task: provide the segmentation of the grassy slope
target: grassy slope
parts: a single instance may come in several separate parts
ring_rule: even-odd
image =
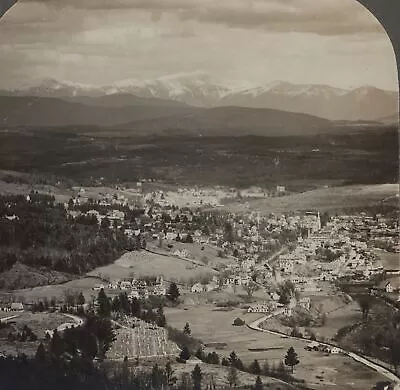
[[[395,184],[380,184],[378,185],[358,185],[350,186],[332,187],[308,191],[301,193],[261,200],[254,200],[247,202],[234,202],[228,203],[225,207],[226,209],[239,212],[249,210],[258,210],[264,213],[277,212],[315,210],[343,210],[349,208],[366,207],[389,202],[395,205],[398,201],[399,185]]]

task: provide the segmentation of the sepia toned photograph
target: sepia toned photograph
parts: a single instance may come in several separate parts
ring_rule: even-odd
[[[0,0],[0,293],[0,390],[400,390],[399,82],[394,45],[380,20],[357,0]]]

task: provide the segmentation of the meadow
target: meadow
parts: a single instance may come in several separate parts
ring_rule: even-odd
[[[206,274],[217,273],[209,267],[189,261],[170,255],[162,255],[145,251],[135,251],[133,252],[127,252],[112,264],[103,267],[99,267],[87,274],[90,276],[99,277],[112,280],[126,278],[133,275],[137,277],[150,276],[163,276],[166,281],[180,281],[200,277]]]
[[[243,212],[250,211],[259,211],[265,214],[292,211],[302,211],[313,210],[337,212],[358,209],[383,206],[387,205],[394,208],[398,202],[399,188],[399,184],[376,184],[374,185],[353,185],[322,188],[279,197],[275,197],[259,200],[252,200],[245,202],[232,201],[225,204],[224,208],[230,211]]]
[[[242,309],[234,309],[230,311],[215,310],[215,305],[197,305],[192,307],[178,308],[170,308],[165,310],[168,324],[181,330],[187,321],[192,331],[192,335],[207,344],[217,343],[219,347],[216,352],[221,355],[228,356],[232,350],[247,364],[257,359],[261,364],[267,360],[270,365],[278,365],[285,355],[288,348],[292,345],[298,354],[300,363],[295,369],[295,377],[306,380],[313,388],[328,389],[339,389],[371,388],[378,380],[382,380],[381,376],[373,371],[368,369],[349,358],[341,355],[328,355],[318,352],[309,352],[304,349],[305,341],[288,339],[278,336],[254,331],[246,326],[236,327],[231,324],[236,317],[242,318],[248,323],[260,317],[259,314],[248,314]],[[268,351],[260,351],[260,349],[268,349]]]

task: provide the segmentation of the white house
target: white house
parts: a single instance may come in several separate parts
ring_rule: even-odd
[[[13,302],[10,307],[11,311],[23,311],[24,309],[24,307],[22,303],[20,302]]]
[[[165,296],[166,294],[166,288],[161,284],[156,284],[150,288],[149,293],[150,295],[159,296]]]
[[[271,312],[271,305],[267,303],[265,303],[261,304],[251,305],[248,309],[248,313],[267,313]]]
[[[191,292],[194,293],[200,293],[204,291],[204,288],[202,284],[200,283],[195,283],[191,288]]]
[[[139,293],[137,289],[133,289],[128,296],[129,300],[135,299],[139,299],[140,295],[139,297]]]
[[[397,276],[397,277],[392,278],[385,281],[380,285],[380,288],[384,290],[387,293],[391,293],[399,291],[400,293],[400,277]]]
[[[121,281],[120,284],[120,289],[123,290],[127,290],[131,288],[132,287],[132,283],[129,281]]]
[[[386,283],[385,286],[385,291],[388,293],[392,293],[394,292],[394,288],[390,281]]]

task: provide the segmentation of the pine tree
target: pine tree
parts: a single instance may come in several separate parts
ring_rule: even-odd
[[[43,343],[40,343],[37,349],[35,356],[35,358],[38,362],[43,363],[46,359],[46,351],[44,346]]]
[[[166,378],[167,386],[172,388],[175,384],[177,380],[178,379],[174,376],[174,372],[173,370],[170,362],[169,361],[166,363],[165,370],[165,374]]]
[[[85,304],[85,298],[82,292],[80,292],[80,294],[78,296],[77,300],[77,304],[81,306]]]
[[[279,364],[277,370],[276,368],[276,372],[280,377],[284,377],[286,375],[287,371],[285,365],[283,361],[282,360]]]
[[[158,390],[162,388],[163,384],[163,375],[162,371],[158,366],[156,363],[153,367],[151,374],[151,378],[152,388],[156,390]]]
[[[96,336],[92,333],[91,333],[87,335],[83,341],[83,352],[85,356],[92,360],[97,356],[98,352],[98,341]]]
[[[236,367],[238,359],[238,358],[235,352],[233,351],[232,351],[229,357],[229,361],[230,365]]]
[[[285,357],[285,364],[290,367],[291,367],[291,371],[293,375],[294,367],[294,366],[298,364],[299,363],[298,356],[293,347],[290,347],[287,352],[287,353]]]
[[[265,360],[263,367],[263,375],[265,376],[269,376],[270,372],[270,369],[269,364],[267,360]]]
[[[261,368],[257,360],[254,360],[250,365],[249,369],[251,374],[260,375],[261,373]]]
[[[205,360],[205,355],[203,349],[200,347],[199,347],[195,354],[195,357],[203,361]],[[209,363],[208,360],[207,363]]]
[[[201,384],[203,375],[200,367],[197,363],[191,374],[192,379],[193,383],[193,390],[201,390]]]
[[[221,361],[221,365],[224,366],[228,366],[230,365],[230,361],[225,357],[223,357]]]
[[[185,346],[184,346],[180,354],[179,358],[183,361],[185,361],[189,359],[190,358],[190,354],[189,349]]]
[[[227,376],[227,380],[229,384],[230,387],[237,387],[239,384],[239,382],[237,370],[233,365],[231,366],[230,367]]]
[[[100,317],[107,317],[110,315],[111,311],[111,304],[109,299],[106,294],[105,295],[104,289],[101,289],[98,294],[97,301],[98,305],[97,312]]]
[[[177,302],[178,299],[180,295],[180,292],[178,287],[176,283],[174,282],[172,282],[169,287],[167,294],[168,299],[169,299],[173,302]]]
[[[165,327],[166,325],[166,318],[164,314],[164,311],[162,306],[160,306],[157,311],[157,325],[160,327]]]
[[[50,343],[50,351],[51,355],[58,358],[59,357],[63,354],[65,349],[64,347],[64,343],[57,330],[56,328],[53,332],[53,336]]]
[[[260,376],[257,376],[254,387],[253,389],[256,390],[263,390],[263,384],[261,379]]]
[[[189,323],[186,323],[183,330],[183,333],[187,335],[191,335],[191,331]]]

